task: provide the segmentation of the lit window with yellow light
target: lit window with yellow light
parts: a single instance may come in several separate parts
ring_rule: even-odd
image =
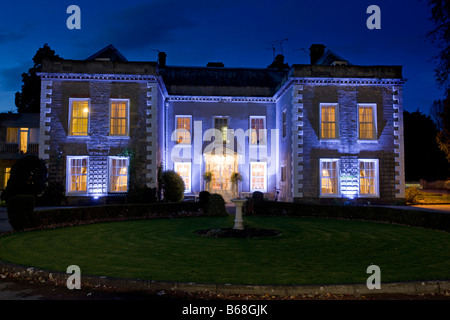
[[[89,99],[71,99],[70,122],[70,135],[75,136],[88,136],[88,126],[89,122],[90,106]]]
[[[191,144],[191,116],[176,116],[176,138],[177,144]]]
[[[266,143],[265,117],[263,116],[251,116],[250,119],[250,144],[253,145],[259,145],[257,144],[265,145]]]
[[[4,188],[6,188],[8,182],[10,177],[11,171],[11,167],[7,167],[5,168],[4,179]]]
[[[128,174],[129,158],[121,157],[109,157],[109,192],[128,192]]]
[[[321,195],[338,195],[339,191],[339,180],[338,176],[339,172],[339,160],[333,159],[320,159],[320,189]]]
[[[376,139],[376,104],[359,104],[358,107],[358,138],[362,140],[372,140]]]
[[[110,136],[128,136],[129,132],[128,123],[129,125],[129,100],[111,100],[110,107]]]
[[[359,194],[362,196],[378,196],[378,159],[370,159],[368,160],[359,160]]]
[[[67,160],[67,182],[68,186],[67,191],[70,193],[87,193],[88,169],[88,157],[84,156],[83,157],[73,156],[69,156]]]
[[[338,139],[338,125],[337,118],[338,120],[337,111],[337,104],[320,104],[320,116],[321,126],[320,130],[321,134],[321,139]]]

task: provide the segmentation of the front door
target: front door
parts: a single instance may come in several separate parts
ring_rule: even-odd
[[[210,167],[213,174],[212,177],[211,185],[213,192],[224,191],[231,191],[231,183],[230,179],[232,172],[232,165],[228,163],[218,163],[212,163]]]
[[[212,172],[212,178],[209,187],[211,193],[216,193],[221,194],[226,202],[229,202],[233,197],[233,191],[231,179],[231,175],[235,172],[238,172],[238,166],[237,155],[221,155],[223,154],[214,155],[208,154],[210,155],[205,156],[205,172]]]

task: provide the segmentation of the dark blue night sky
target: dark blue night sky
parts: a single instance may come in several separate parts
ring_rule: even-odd
[[[32,58],[37,50],[46,43],[64,59],[84,59],[111,43],[130,61],[157,61],[157,50],[167,52],[167,65],[205,66],[210,61],[221,61],[228,67],[267,67],[273,60],[272,41],[288,39],[275,47],[278,54],[282,48],[288,64],[309,64],[309,57],[306,51],[312,43],[320,43],[356,65],[404,65],[404,77],[408,80],[404,87],[404,109],[410,111],[419,110],[427,114],[433,100],[441,98],[442,92],[435,83],[432,58],[439,50],[424,37],[433,28],[426,0],[357,0],[339,1],[317,0],[313,1],[291,0],[266,1],[262,0],[240,1],[160,0],[150,1],[138,0],[116,1],[107,0],[39,1],[24,1],[2,2],[0,25],[0,112],[15,110],[14,94],[22,85],[20,75],[32,66]],[[381,30],[370,30],[366,27],[367,7],[373,4],[381,7]],[[81,30],[70,30],[65,26],[69,16],[66,12],[68,6],[73,4],[81,7]]]

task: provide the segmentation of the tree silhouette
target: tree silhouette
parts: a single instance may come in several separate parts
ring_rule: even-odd
[[[41,71],[43,59],[63,60],[57,55],[55,55],[55,51],[50,48],[47,43],[43,47],[38,50],[33,58],[34,66],[28,70],[28,72],[22,74],[22,81],[23,83],[21,92],[16,92],[15,97],[15,104],[19,113],[40,113],[40,97],[41,81],[37,73]]]
[[[434,59],[436,65],[435,70],[435,77],[438,83],[439,87],[443,89],[445,97],[441,111],[439,114],[442,126],[437,135],[437,139],[439,147],[446,154],[448,162],[450,162],[450,1],[442,0],[428,0],[428,4],[431,9],[431,19],[435,25],[435,29],[428,34],[428,39],[432,41],[440,50],[440,52]]]
[[[439,149],[436,139],[436,135],[438,131],[436,126],[431,117],[425,115],[418,111],[410,113],[404,110],[404,141],[405,163],[405,176],[406,181],[417,181],[424,179],[429,181],[438,180],[446,180],[449,176],[449,166],[444,152]]]
[[[42,193],[44,190],[47,179],[47,169],[44,160],[40,159],[34,155],[29,155],[21,159],[20,159],[12,166],[9,180],[5,189],[1,195],[1,199],[7,202],[14,196],[19,195],[31,195],[36,196]]]

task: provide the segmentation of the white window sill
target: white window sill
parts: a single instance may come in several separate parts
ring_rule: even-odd
[[[108,135],[107,138],[110,139],[116,139],[129,140],[130,138],[130,136],[126,135],[128,136],[118,136]]]
[[[358,138],[357,143],[378,143],[378,140],[376,139],[359,139]]]

